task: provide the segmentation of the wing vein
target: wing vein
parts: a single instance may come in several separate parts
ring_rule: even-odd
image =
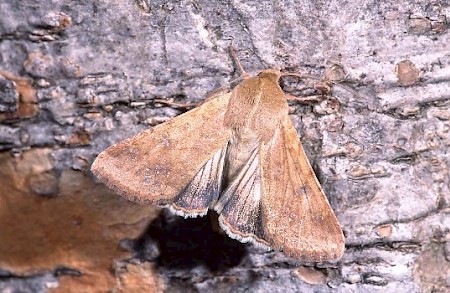
[[[243,201],[243,204],[240,205],[240,209],[238,213],[237,222],[239,222],[241,218],[241,216],[245,216],[245,208],[248,207],[248,199],[252,196],[254,196],[253,192],[255,181],[255,176],[251,176],[246,182],[243,189],[244,190],[248,189],[248,190],[248,192],[244,192],[247,194]],[[250,187],[248,188],[248,184],[250,183]],[[250,181],[251,178],[251,183]]]
[[[211,163],[209,162],[208,161],[204,168],[201,169],[201,172],[199,178],[199,182],[195,182],[195,190],[194,194],[198,194],[201,186],[200,186],[203,181],[204,172],[206,168]],[[191,196],[190,201],[190,205],[192,206],[194,200],[194,196]],[[195,181],[195,176],[194,179]]]

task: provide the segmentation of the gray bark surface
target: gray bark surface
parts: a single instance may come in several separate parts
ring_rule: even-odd
[[[432,292],[448,292],[450,288],[450,37],[449,29],[450,5],[448,1],[257,1],[70,1],[0,0],[0,150],[5,153],[18,154],[37,148],[49,148],[56,175],[68,169],[89,174],[89,166],[97,154],[110,145],[179,114],[185,110],[154,102],[158,98],[181,103],[197,102],[238,77],[227,49],[231,45],[235,46],[245,70],[253,74],[264,68],[278,68],[315,75],[330,81],[331,91],[310,104],[290,103],[292,116],[306,150],[346,236],[346,252],[340,261],[307,265],[273,252],[268,253],[234,241],[212,230],[207,218],[187,220],[176,218],[164,212],[147,227],[147,232],[127,246],[132,256],[122,263],[152,263],[167,292]],[[45,292],[55,287],[59,277],[80,278],[51,267],[23,273],[0,267],[0,292]],[[308,90],[298,90],[302,84],[290,78],[283,83],[286,93],[299,96],[319,95],[310,82]],[[50,197],[56,192],[52,188],[38,191],[41,195]],[[166,243],[178,243],[176,250]]]

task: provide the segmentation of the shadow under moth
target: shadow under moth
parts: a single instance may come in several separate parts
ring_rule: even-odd
[[[92,166],[92,172],[109,187],[130,200],[166,207],[176,214],[186,217],[204,216],[211,208],[219,213],[219,224],[229,236],[243,242],[248,242],[270,249],[280,250],[289,256],[305,261],[323,261],[341,258],[344,250],[344,235],[304,152],[296,130],[288,114],[288,106],[285,94],[279,85],[279,77],[291,74],[268,68],[252,78],[244,74],[243,80],[230,92],[221,92],[212,96],[199,106],[162,124],[117,143],[99,154]]]

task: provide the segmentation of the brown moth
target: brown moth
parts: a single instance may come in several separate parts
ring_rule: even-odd
[[[109,187],[131,200],[167,207],[176,214],[186,217],[204,216],[210,208],[219,212],[219,223],[229,236],[243,242],[250,242],[259,246],[280,250],[290,256],[306,261],[321,261],[341,258],[344,250],[344,237],[336,217],[316,178],[303,149],[296,130],[288,114],[288,105],[285,95],[278,82],[281,76],[286,75],[275,69],[268,69],[251,78],[247,76],[230,92],[221,92],[211,97],[200,106],[173,119],[116,144],[103,151],[92,164],[92,172]]]

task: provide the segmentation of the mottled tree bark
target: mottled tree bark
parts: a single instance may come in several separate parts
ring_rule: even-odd
[[[114,289],[121,292],[178,292],[330,292],[445,292],[450,290],[450,38],[449,27],[450,7],[448,1],[302,1],[159,1],[137,0],[115,1],[0,1],[0,292],[104,292]],[[95,180],[88,169],[97,154],[111,144],[164,121],[184,111],[170,103],[157,103],[158,99],[181,103],[196,102],[238,77],[227,49],[230,44],[235,46],[246,70],[253,74],[264,68],[276,67],[317,76],[328,81],[330,91],[313,79],[304,84],[291,79],[283,81],[284,90],[292,95],[309,97],[310,103],[291,102],[291,114],[309,156],[346,235],[346,251],[342,260],[326,263],[302,263],[273,252],[265,252],[228,238],[216,230],[214,216],[184,220],[156,208],[127,202]]]

